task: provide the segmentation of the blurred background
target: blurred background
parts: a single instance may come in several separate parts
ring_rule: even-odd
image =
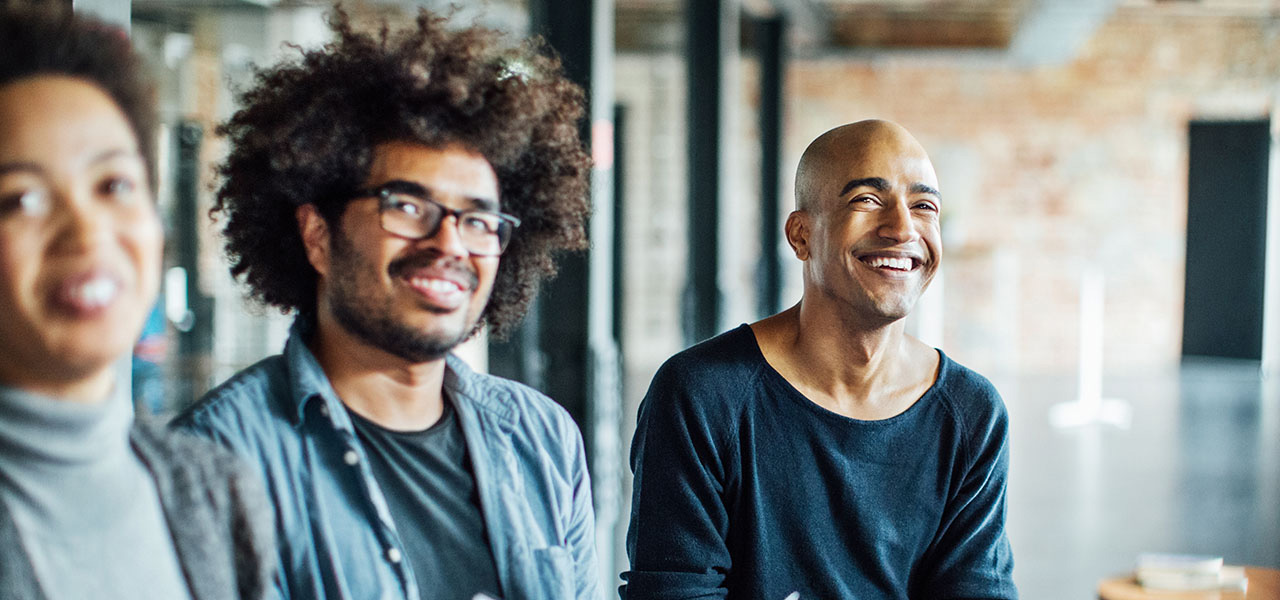
[[[908,322],[909,331],[992,379],[1004,395],[1013,422],[1008,524],[1023,598],[1092,599],[1099,578],[1130,570],[1139,551],[1188,552],[1223,556],[1228,563],[1280,568],[1280,214],[1275,121],[1280,101],[1280,0],[488,0],[456,4],[452,19],[545,38],[588,92],[591,117],[582,130],[595,158],[590,252],[563,257],[561,275],[544,290],[523,328],[507,341],[471,341],[464,353],[475,364],[542,389],[574,413],[585,434],[595,485],[603,582],[611,589],[623,569],[630,472],[626,462],[637,405],[660,362],[685,346],[791,305],[800,298],[798,264],[780,237],[798,157],[810,140],[836,125],[871,117],[895,120],[911,130],[933,156],[943,195],[944,268]],[[223,145],[213,129],[236,109],[234,90],[250,81],[253,69],[326,42],[325,3],[293,0],[72,0],[75,7],[127,25],[160,81],[164,125],[159,196],[169,231],[164,294],[136,354],[134,388],[140,411],[173,413],[243,366],[281,350],[290,318],[245,304],[222,259],[217,231],[207,215]],[[359,1],[346,4],[361,24],[406,20],[420,7],[449,11],[445,1]]]

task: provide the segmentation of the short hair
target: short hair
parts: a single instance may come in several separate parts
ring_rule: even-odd
[[[580,136],[579,124],[584,114],[584,91],[565,77],[559,62],[536,40],[513,44],[497,31],[475,26],[451,31],[444,18],[420,8],[414,26],[393,30],[385,23],[374,33],[357,32],[340,6],[327,17],[336,39],[319,49],[308,50],[273,67],[256,70],[253,85],[239,96],[243,107],[217,130],[231,142],[212,214],[225,216],[224,237],[232,275],[244,279],[251,298],[289,313],[314,314],[318,275],[307,259],[294,214],[297,207],[312,203],[333,229],[367,176],[376,144],[402,140],[438,149],[457,144],[483,155],[496,171],[503,209],[522,221],[501,260],[494,288],[483,316],[492,334],[501,338],[524,315],[542,280],[555,274],[554,253],[586,248],[590,160]]]
[[[154,87],[142,60],[132,47],[125,31],[101,21],[73,13],[69,3],[17,4],[0,0],[0,87],[27,78],[47,75],[78,78],[94,85],[106,93],[123,113],[135,136],[150,177],[154,184],[154,155],[156,116]]]

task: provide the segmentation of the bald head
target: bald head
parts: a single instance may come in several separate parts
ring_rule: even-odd
[[[877,171],[877,165],[900,160],[919,162],[920,181],[913,183],[928,188],[936,195],[937,182],[932,165],[923,147],[906,129],[893,122],[873,119],[856,122],[831,129],[814,140],[803,153],[796,173],[795,196],[798,210],[811,211],[845,194],[855,182],[885,176]]]

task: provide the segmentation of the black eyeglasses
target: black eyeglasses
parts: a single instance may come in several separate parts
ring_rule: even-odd
[[[460,241],[464,249],[475,256],[497,256],[504,252],[516,227],[520,226],[520,220],[514,216],[496,211],[481,209],[453,209],[425,196],[420,192],[411,192],[393,184],[357,191],[354,198],[372,197],[379,200],[380,225],[387,232],[409,239],[422,239],[435,236],[446,216],[454,216]]]

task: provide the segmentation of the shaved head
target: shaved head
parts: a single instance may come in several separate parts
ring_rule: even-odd
[[[893,157],[921,159],[927,164],[929,174],[933,175],[933,168],[923,147],[906,129],[893,122],[873,119],[856,122],[831,129],[814,140],[802,154],[796,174],[795,191],[797,210],[810,211],[824,205],[820,200],[831,200],[843,195],[856,180],[847,180],[843,175],[848,172],[848,165],[874,159]],[[919,184],[931,188],[936,196],[936,175]]]
[[[937,271],[941,258],[940,218],[942,202],[934,169],[922,145],[901,126],[882,120],[866,120],[834,128],[815,139],[802,155],[796,177],[796,209],[788,217],[784,233],[797,258],[803,262],[804,300],[814,311],[819,304],[865,323],[891,324],[906,316]]]

